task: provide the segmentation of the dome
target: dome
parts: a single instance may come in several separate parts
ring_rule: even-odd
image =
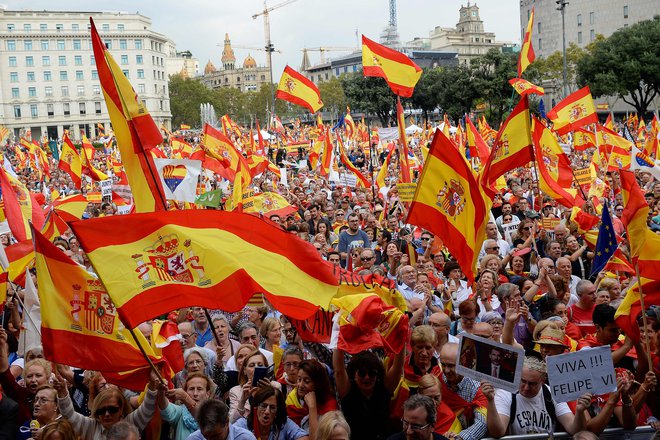
[[[252,55],[248,55],[245,59],[243,63],[243,68],[246,69],[256,68],[257,66],[256,61],[250,56]]]
[[[217,70],[211,61],[209,60],[205,67],[204,72],[205,75],[216,72]]]

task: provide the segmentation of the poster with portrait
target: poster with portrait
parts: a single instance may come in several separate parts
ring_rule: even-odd
[[[491,383],[494,387],[512,392],[518,392],[524,356],[524,350],[467,333],[462,333],[460,338],[458,358],[456,364],[456,370],[458,374],[480,381],[485,380]]]

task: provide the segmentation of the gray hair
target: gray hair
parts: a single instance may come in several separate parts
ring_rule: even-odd
[[[239,337],[246,329],[253,328],[259,335],[259,330],[255,324],[249,321],[245,321],[239,326],[238,331]]]
[[[418,394],[415,394],[407,400],[405,402],[403,405],[403,410],[414,410],[422,406],[426,411],[427,414],[426,421],[431,427],[435,427],[436,420],[437,416],[437,410],[434,401],[430,397]]]
[[[112,426],[107,432],[106,440],[123,440],[128,439],[130,434],[133,433],[136,439],[140,439],[140,434],[137,428],[132,424],[126,421],[120,421]]]
[[[197,354],[201,357],[205,364],[205,366],[208,365],[209,359],[208,361],[207,354],[199,347],[196,346],[185,350],[183,355],[184,359],[185,360],[183,361],[187,363],[189,356],[193,354]]]
[[[580,280],[576,285],[576,293],[578,297],[581,297],[583,293],[589,286],[593,286],[592,282],[588,280]]]
[[[499,285],[496,290],[496,295],[500,301],[505,298],[507,298],[511,297],[516,290],[519,290],[519,287],[517,285],[510,283],[502,283],[504,284]]]
[[[525,356],[523,363],[523,367],[545,374],[547,373],[547,369],[545,361],[542,360],[534,356]]]

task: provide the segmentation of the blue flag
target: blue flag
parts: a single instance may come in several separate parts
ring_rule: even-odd
[[[333,131],[333,132],[338,128],[343,128],[345,124],[344,115],[343,113],[339,118],[338,122],[332,127],[331,131]]]
[[[595,255],[590,276],[590,277],[599,272],[603,269],[618,247],[616,236],[609,211],[609,203],[606,201],[602,211],[601,225],[600,226],[595,251]]]
[[[544,120],[546,117],[546,112],[544,103],[543,99],[540,99],[539,104],[539,111],[540,115]]]

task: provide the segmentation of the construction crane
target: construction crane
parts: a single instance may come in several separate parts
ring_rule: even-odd
[[[248,46],[236,45],[232,44],[232,48],[248,50],[262,51],[266,51],[268,50],[264,47],[256,47]],[[217,43],[216,46],[223,47],[225,43]],[[282,54],[282,50],[273,50],[273,52],[278,52],[276,53]]]
[[[348,51],[352,52],[358,50],[356,47],[343,47],[327,46],[323,46],[325,47],[305,48],[302,49],[303,52],[310,51],[316,51],[320,52],[320,59],[322,64],[326,62],[325,56],[325,52],[330,51]]]
[[[270,81],[272,101],[272,110],[274,113],[274,106],[275,102],[274,93],[273,78],[272,55],[274,48],[271,39],[270,31],[269,14],[272,11],[297,1],[298,0],[285,0],[285,1],[270,7],[267,6],[266,0],[264,0],[264,9],[261,11],[252,15],[253,20],[258,18],[258,17],[263,15],[264,23],[265,45],[265,50],[267,54],[267,63],[270,73]]]

